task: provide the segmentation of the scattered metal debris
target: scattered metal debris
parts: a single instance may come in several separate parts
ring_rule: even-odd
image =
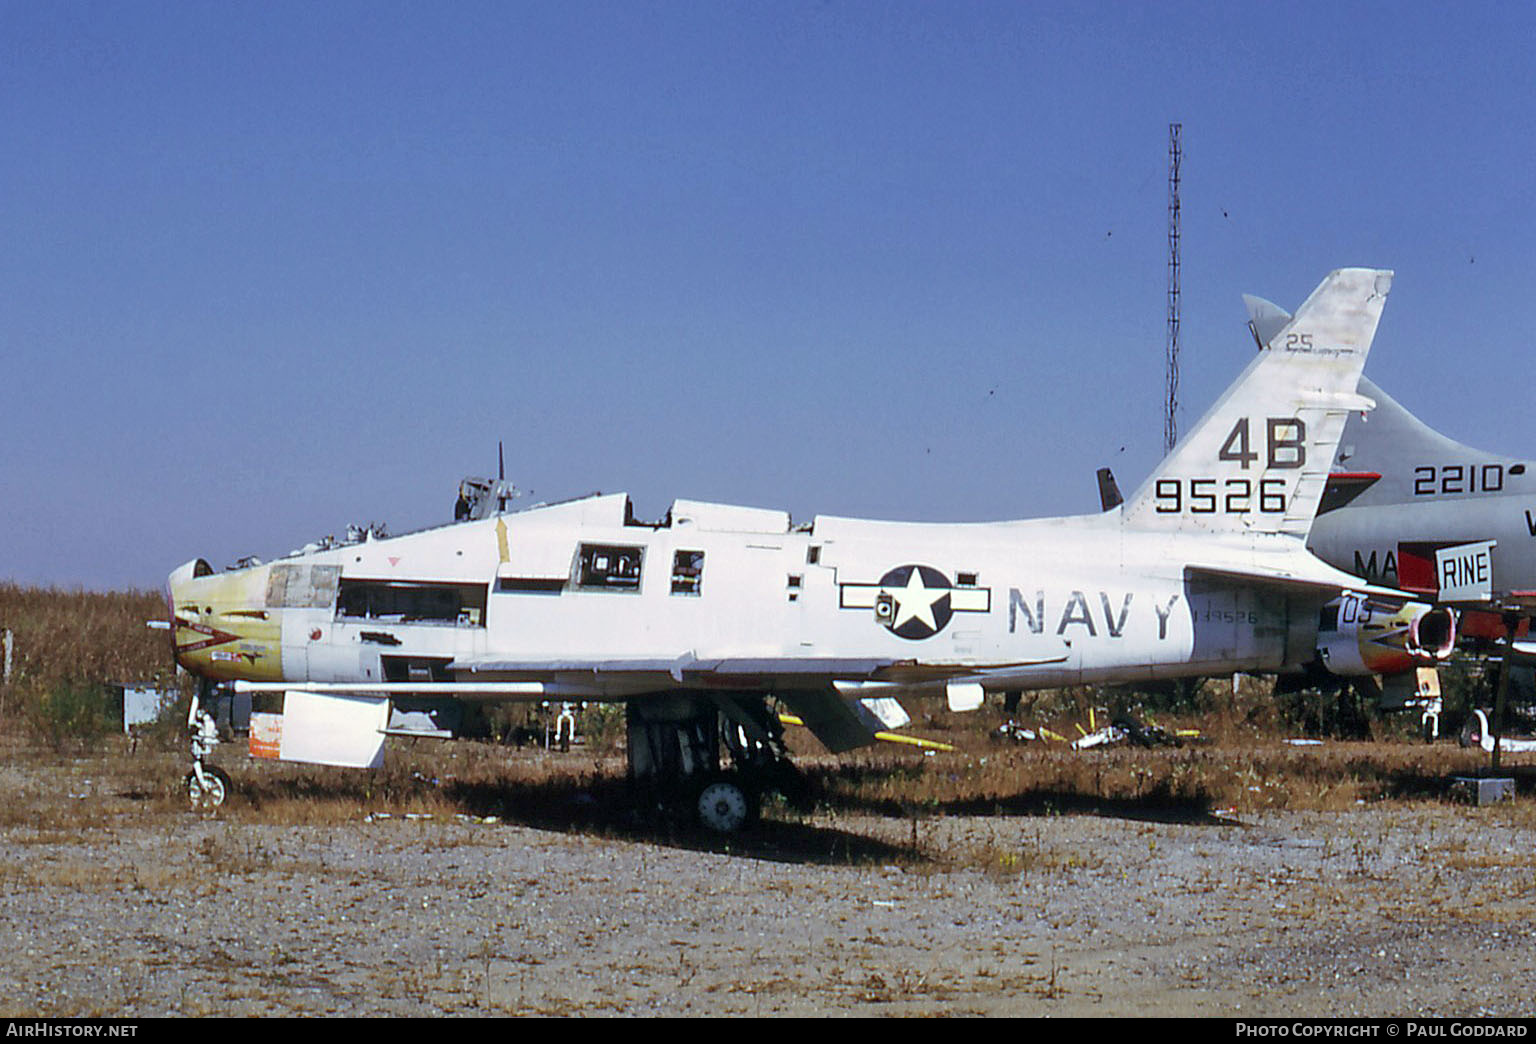
[[[1020,743],[1044,740],[1067,744],[1077,751],[1129,741],[1135,745],[1144,747],[1179,746],[1186,742],[1204,739],[1199,729],[1168,729],[1151,722],[1142,722],[1127,714],[1118,715],[1107,726],[1097,726],[1098,713],[1090,708],[1089,727],[1075,726],[1080,735],[1074,741],[1043,726],[1032,729],[1010,719],[993,732],[993,738]]]
[[[1014,742],[1032,742],[1041,738],[1040,734],[1036,731],[1023,726],[1010,719],[994,731],[994,738],[1008,740]]]

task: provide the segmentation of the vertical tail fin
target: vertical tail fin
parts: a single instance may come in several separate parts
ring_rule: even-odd
[[[1391,271],[1356,268],[1331,272],[1224,394],[1126,503],[1123,517],[1126,525],[1144,529],[1244,533],[1281,533],[1305,540],[1317,509],[1348,413],[1368,409],[1373,404],[1356,390],[1392,280]]]
[[[1356,506],[1421,502],[1431,493],[1439,500],[1513,491],[1513,476],[1528,472],[1536,475],[1536,462],[1525,461],[1467,446],[1431,428],[1387,393],[1362,376],[1358,391],[1378,404],[1366,423],[1347,426],[1339,451],[1340,464],[1346,471],[1376,473],[1381,478],[1346,503]]]

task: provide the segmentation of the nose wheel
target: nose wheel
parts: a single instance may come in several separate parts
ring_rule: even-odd
[[[232,787],[230,779],[222,770],[208,766],[203,766],[188,773],[185,780],[186,788],[191,807],[195,810],[213,809],[223,805],[227,799]]]
[[[219,741],[217,726],[214,716],[204,704],[204,698],[212,695],[212,685],[204,679],[189,706],[188,723],[192,761],[192,770],[185,778],[186,791],[193,810],[213,809],[223,805],[232,791],[232,783],[225,773],[207,762],[207,758]]]

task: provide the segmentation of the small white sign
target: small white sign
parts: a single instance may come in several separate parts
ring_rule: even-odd
[[[1436,574],[1438,582],[1438,601],[1459,603],[1492,601],[1492,572],[1491,551],[1497,541],[1481,541],[1436,550]]]
[[[250,715],[249,724],[248,750],[251,757],[276,760],[280,758],[283,716],[279,714],[254,712]]]
[[[137,726],[154,723],[176,696],[174,691],[164,691],[151,687],[125,686],[123,692],[123,723],[125,732],[130,732]]]

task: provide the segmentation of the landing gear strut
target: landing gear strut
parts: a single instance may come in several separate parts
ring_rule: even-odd
[[[204,705],[205,684],[200,684],[192,698],[189,710],[188,725],[191,736],[192,769],[184,779],[190,805],[195,811],[216,808],[224,804],[233,788],[230,778],[221,770],[206,763],[206,758],[219,741],[217,725],[214,716]]]
[[[725,693],[680,693],[629,702],[627,714],[630,777],[662,807],[679,810],[710,831],[729,835],[750,826],[759,819],[762,792],[777,789],[793,800],[803,798],[804,784],[789,760],[782,738],[782,726],[761,699]],[[722,765],[721,748],[727,753],[728,767]]]

